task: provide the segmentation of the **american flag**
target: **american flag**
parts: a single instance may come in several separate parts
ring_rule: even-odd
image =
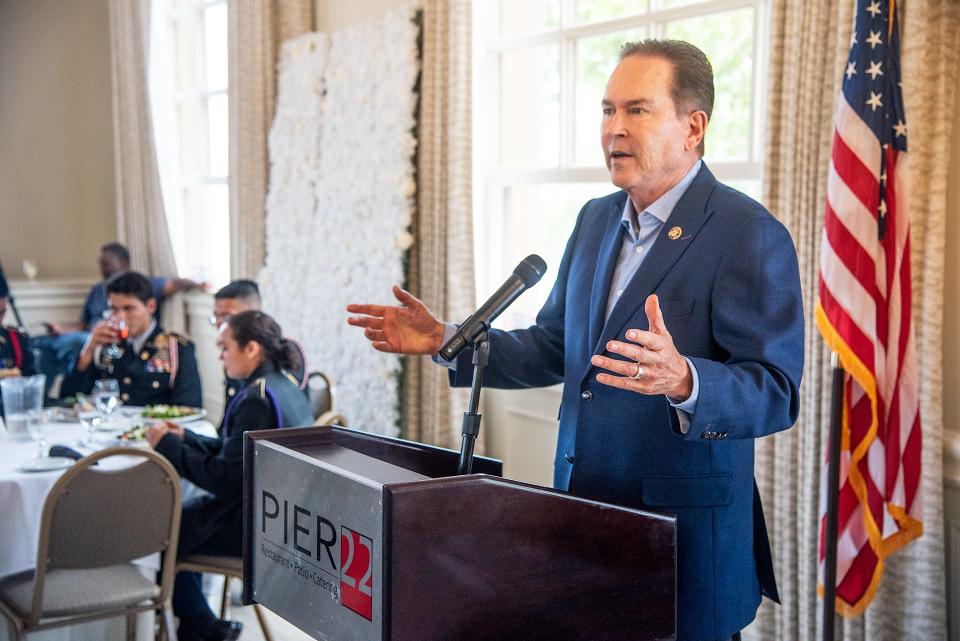
[[[885,557],[922,533],[922,498],[918,492],[921,469],[921,433],[914,337],[911,318],[911,284],[907,166],[907,132],[900,82],[898,19],[895,0],[858,0],[854,31],[836,111],[824,230],[821,245],[817,324],[828,346],[838,354],[845,373],[837,551],[837,611],[850,617],[862,613],[872,600],[880,581]],[[821,581],[824,573],[826,493],[821,500],[820,551]]]

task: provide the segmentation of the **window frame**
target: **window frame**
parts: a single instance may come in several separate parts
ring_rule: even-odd
[[[575,24],[575,0],[560,0],[559,26],[555,29],[522,34],[500,35],[500,2],[474,2],[473,75],[473,142],[475,269],[477,292],[481,299],[496,288],[513,266],[504,264],[505,196],[510,188],[519,185],[567,183],[608,183],[613,190],[606,167],[576,165],[577,42],[583,38],[607,35],[632,29],[646,29],[650,37],[662,38],[668,22],[753,7],[753,61],[751,72],[750,118],[747,159],[731,161],[709,160],[711,169],[720,181],[753,180],[763,182],[763,142],[766,114],[765,88],[769,57],[769,0],[708,0],[672,7],[661,7],[658,0],[649,0],[646,9],[630,15],[586,24]],[[500,57],[504,52],[544,45],[560,45],[560,131],[558,167],[515,168],[500,165]],[[570,211],[571,223],[577,212]]]

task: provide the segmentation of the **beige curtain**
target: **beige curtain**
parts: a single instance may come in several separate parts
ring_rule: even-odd
[[[163,205],[152,124],[148,85],[148,62],[151,2],[147,0],[109,0],[111,44],[111,63],[117,221],[117,237],[130,250],[132,269],[153,275],[176,276],[176,267]],[[163,324],[168,330],[184,331],[185,321],[182,300],[177,295],[163,306]]]
[[[470,0],[425,0],[423,7],[423,55],[422,59],[418,157],[418,203],[414,230],[415,242],[410,254],[409,289],[442,319],[460,321],[474,310],[474,289],[471,176],[471,6]],[[460,442],[460,418],[467,404],[466,395],[460,390],[449,390],[446,371],[424,358],[407,358],[404,372],[403,411],[403,434],[406,438],[458,449]],[[482,429],[476,452],[482,452]]]
[[[230,0],[228,13],[229,83],[229,114],[230,148],[229,154],[231,278],[256,278],[265,261],[265,207],[269,170],[267,140],[275,109],[276,85],[276,69],[281,42],[312,30],[313,0]]]
[[[818,537],[822,463],[829,418],[829,357],[813,322],[818,263],[835,103],[850,42],[855,1],[824,0],[805,3],[777,0],[773,4],[764,203],[790,228],[797,246],[807,314],[804,380],[800,420],[792,430],[757,443],[757,476],[766,509],[783,606],[765,603],[745,637],[752,640],[811,641],[821,638],[820,601],[817,597]],[[941,640],[946,638],[943,521],[941,362],[946,175],[952,118],[944,118],[956,108],[954,60],[960,39],[960,4],[950,0],[911,0],[896,3],[901,15],[903,87],[909,131],[910,195],[913,281],[919,365],[924,467],[921,490],[925,503],[925,535],[887,559],[884,575],[875,600],[863,616],[837,621],[838,639],[857,641]]]

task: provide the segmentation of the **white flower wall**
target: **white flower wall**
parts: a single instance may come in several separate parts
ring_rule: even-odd
[[[346,325],[346,304],[353,302],[391,303],[391,284],[404,282],[404,260],[413,239],[409,231],[413,212],[416,97],[414,90],[419,67],[417,44],[418,28],[413,22],[412,7],[392,11],[379,19],[325,34],[308,34],[285,43],[280,56],[277,111],[270,137],[271,176],[267,205],[267,262],[260,276],[265,309],[276,317],[287,335],[299,339],[307,353],[310,368],[324,371],[335,377],[338,410],[348,417],[351,426],[378,433],[398,434],[400,358],[374,351],[359,329]]]

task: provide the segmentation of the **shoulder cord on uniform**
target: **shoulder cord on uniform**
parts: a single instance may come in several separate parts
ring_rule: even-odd
[[[18,332],[11,330],[8,333],[9,340],[14,353],[14,363],[17,368],[22,369],[23,361],[23,350]]]
[[[173,389],[178,371],[179,360],[178,357],[178,346],[179,342],[176,336],[172,334],[167,336],[168,344],[168,349],[170,361],[170,365],[169,388]]]

